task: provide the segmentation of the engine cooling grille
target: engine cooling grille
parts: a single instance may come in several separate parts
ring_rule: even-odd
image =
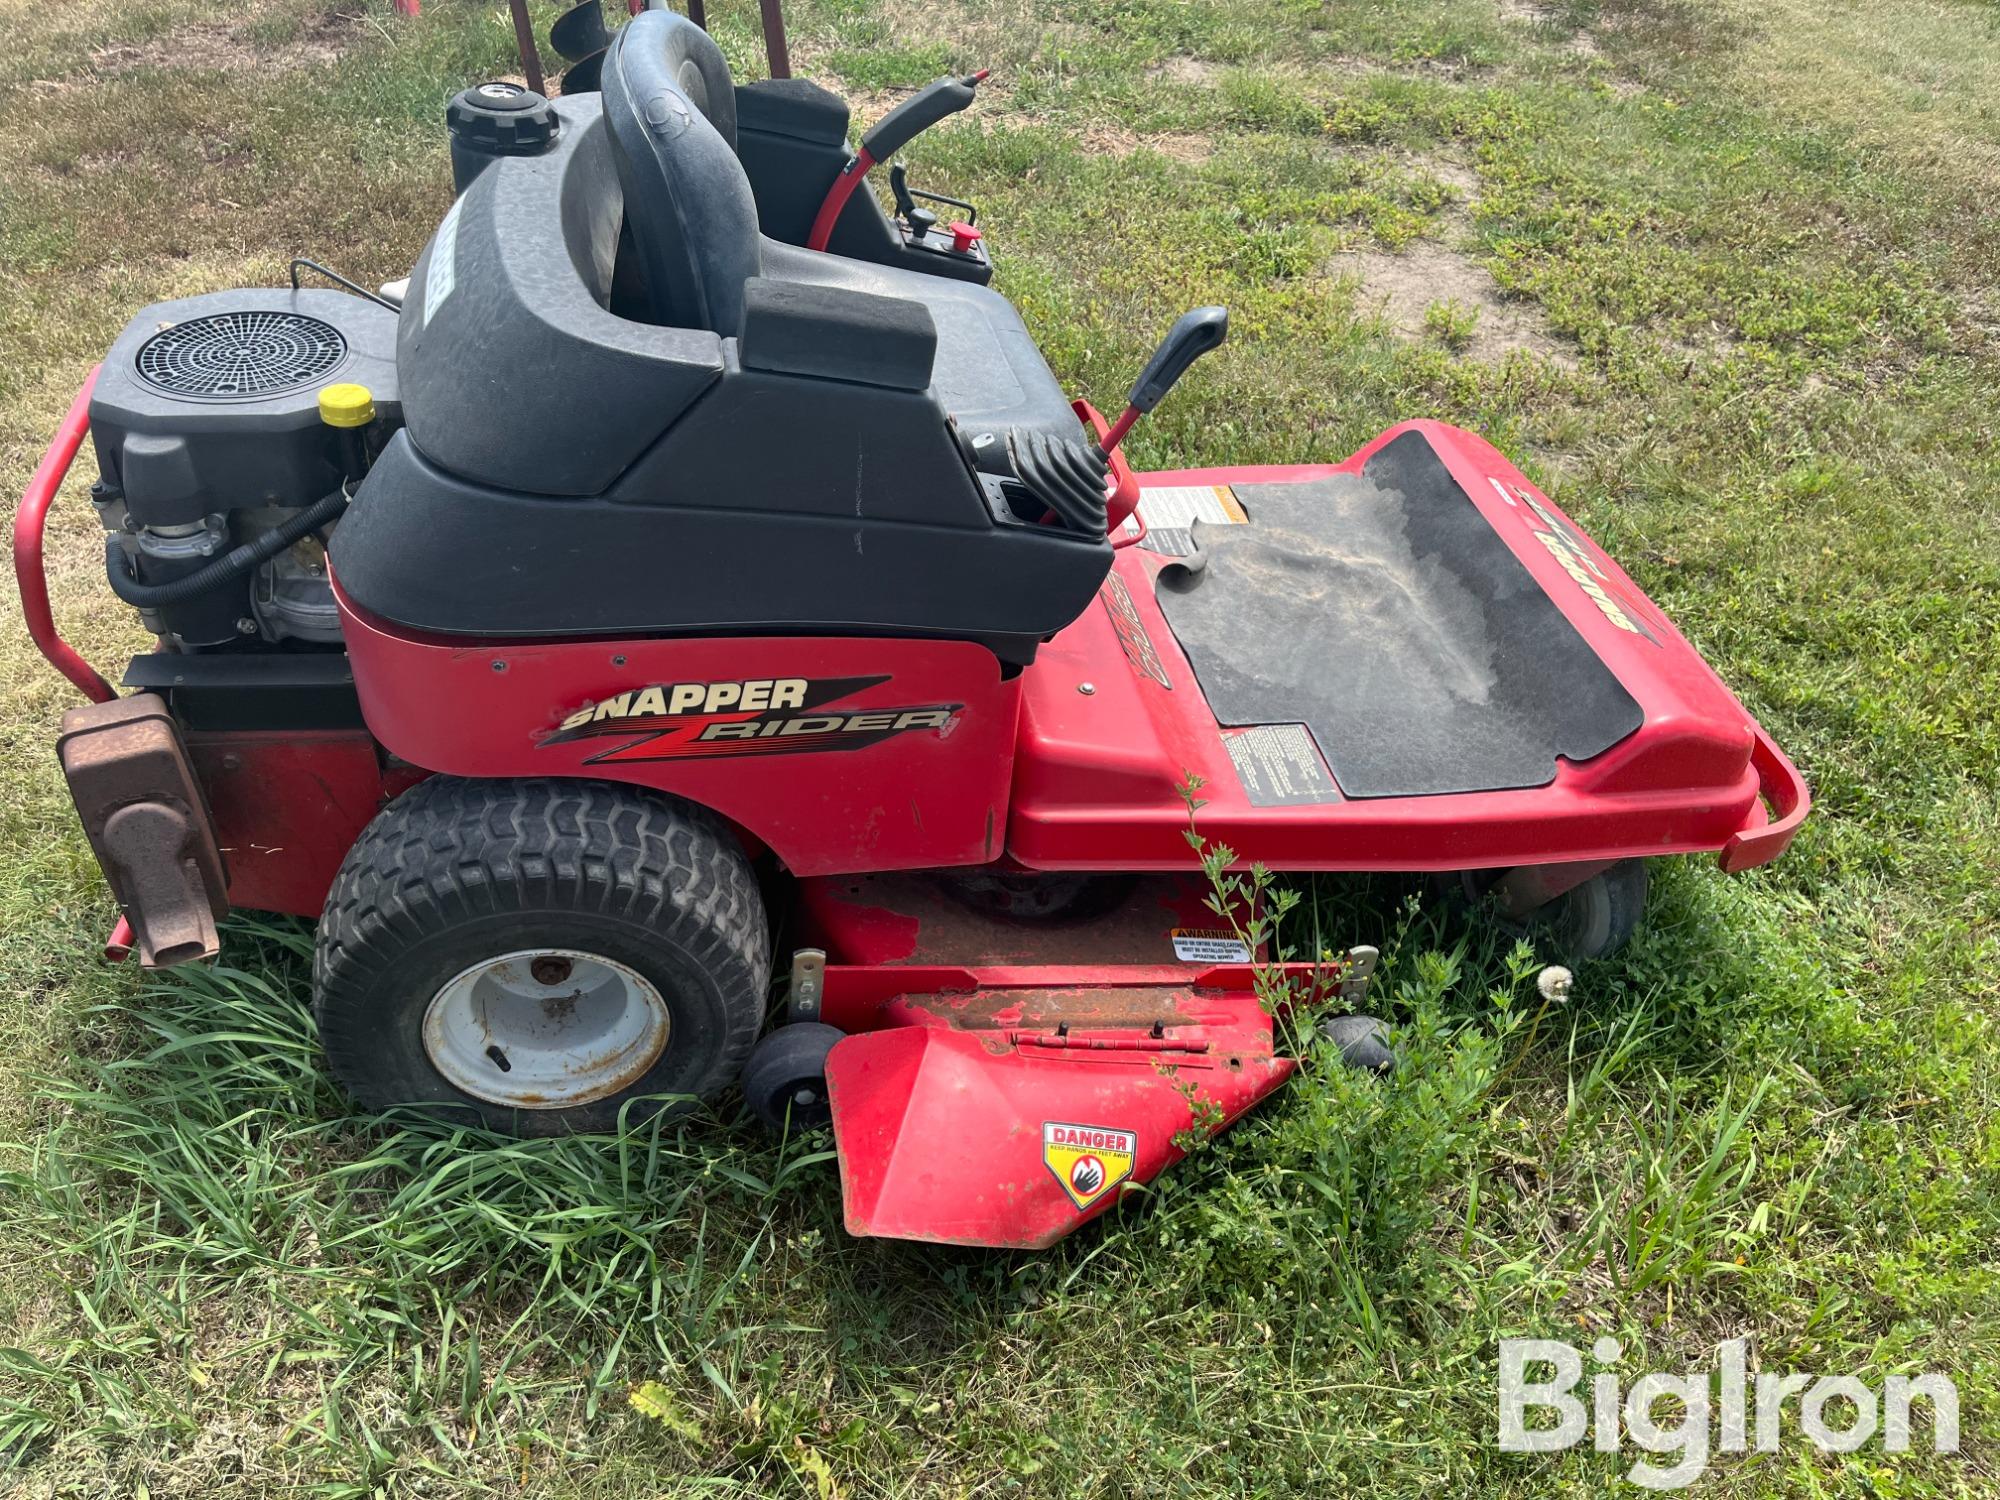
[[[277,394],[305,386],[339,365],[348,347],[341,333],[329,323],[291,312],[252,310],[221,313],[191,319],[161,331],[141,345],[137,357],[138,374],[149,384],[173,395],[215,399]]]

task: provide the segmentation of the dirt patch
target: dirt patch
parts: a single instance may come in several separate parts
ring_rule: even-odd
[[[133,169],[142,159],[139,152],[124,147],[86,153],[75,160],[73,168],[56,170],[56,175],[66,175],[70,170],[85,176],[110,174]]]
[[[1378,314],[1396,335],[1420,341],[1434,337],[1425,322],[1432,304],[1449,303],[1477,316],[1458,351],[1467,359],[1497,363],[1514,351],[1524,351],[1563,367],[1573,367],[1575,360],[1531,303],[1506,297],[1488,271],[1465,254],[1434,241],[1421,241],[1398,253],[1367,250],[1339,255],[1327,267],[1329,274],[1359,279],[1355,306],[1363,313]]]
[[[1554,28],[1559,22],[1555,5],[1534,0],[1498,0],[1498,14],[1501,21],[1530,26]],[[1597,40],[1589,30],[1577,29],[1563,43],[1563,50],[1572,57],[1591,62],[1602,56]]]
[[[1081,144],[1088,153],[1122,159],[1140,151],[1152,151],[1184,164],[1199,164],[1208,161],[1213,153],[1212,142],[1206,136],[1181,132],[1143,134],[1107,122],[1092,121],[1082,129]],[[1020,128],[1036,123],[1030,115],[1014,114],[994,123]]]
[[[263,40],[251,26],[207,22],[179,27],[144,42],[111,44],[90,52],[91,69],[101,75],[115,76],[142,70],[239,71],[290,71],[332,63],[354,48],[371,28],[362,12],[329,11],[306,19],[296,33],[280,40]]]
[[[1148,69],[1146,74],[1149,78],[1170,83],[1194,86],[1210,86],[1222,70],[1219,65],[1204,59],[1184,55],[1170,58]]]
[[[1454,207],[1457,212],[1468,212],[1479,196],[1482,185],[1480,177],[1471,163],[1459,157],[1442,154],[1431,154],[1411,158],[1411,168],[1452,189],[1463,201]]]

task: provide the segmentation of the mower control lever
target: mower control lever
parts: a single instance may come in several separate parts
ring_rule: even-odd
[[[937,223],[937,215],[918,207],[907,181],[907,169],[904,163],[897,161],[892,165],[890,173],[890,186],[897,214],[908,227],[912,238],[921,241]]]
[[[886,161],[922,132],[945,118],[970,106],[977,86],[988,76],[989,70],[982,70],[963,77],[941,76],[880,118],[861,138],[861,153],[875,162]]]
[[[963,76],[938,78],[892,110],[863,135],[858,152],[846,162],[821,204],[806,241],[806,249],[826,251],[834,226],[859,183],[876,164],[888,159],[924,130],[972,104],[978,84],[988,78],[990,69]]]
[[[1111,426],[1101,446],[1107,454],[1117,447],[1139,416],[1154,410],[1197,358],[1219,346],[1226,337],[1228,326],[1227,308],[1209,305],[1183,314],[1168,332],[1130,391],[1127,408]]]

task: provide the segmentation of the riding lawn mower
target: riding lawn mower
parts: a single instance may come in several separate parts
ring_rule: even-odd
[[[973,207],[911,189],[896,152],[976,96],[979,76],[939,79],[850,143],[846,105],[802,79],[737,84],[705,31],[654,8],[594,43],[594,1],[557,41],[588,58],[553,100],[506,83],[466,90],[448,108],[457,194],[405,283],[288,287],[197,295],[142,310],[77,397],[17,515],[14,552],[30,632],[90,703],[63,716],[58,750],[80,817],[122,914],[111,945],[157,967],[211,958],[231,907],[317,919],[313,1006],[332,1072],[365,1107],[415,1107],[521,1135],[600,1129],[739,1087],[755,1113],[786,1128],[831,1125],[852,1232],[971,1245],[1044,1246],[1098,1216],[1288,1078],[1263,975],[1317,969],[1316,993],[1362,1000],[1372,949],[1295,966],[1210,887],[1188,835],[1267,870],[1428,873],[1587,958],[1608,953],[1638,922],[1649,857],[1711,851],[1733,872],[1777,858],[1809,808],[1800,774],[1655,604],[1516,467],[1480,437],[1430,419],[1399,423],[1344,461],[1133,472],[1120,441],[1227,328],[1219,307],[1176,322],[1114,420],[1064,392],[993,273]],[[40,559],[43,516],[86,435],[94,443],[108,585],[159,638],[112,687],[55,633]],[[893,213],[860,185],[875,163],[892,163]]]

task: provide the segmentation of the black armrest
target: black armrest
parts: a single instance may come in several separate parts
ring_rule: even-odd
[[[744,368],[913,390],[926,389],[930,383],[938,336],[929,311],[922,303],[856,291],[753,276],[744,282],[744,309],[738,356]]]
[[[825,89],[804,79],[770,79],[736,86],[735,96],[738,131],[753,130],[846,149],[850,115],[847,103]]]

